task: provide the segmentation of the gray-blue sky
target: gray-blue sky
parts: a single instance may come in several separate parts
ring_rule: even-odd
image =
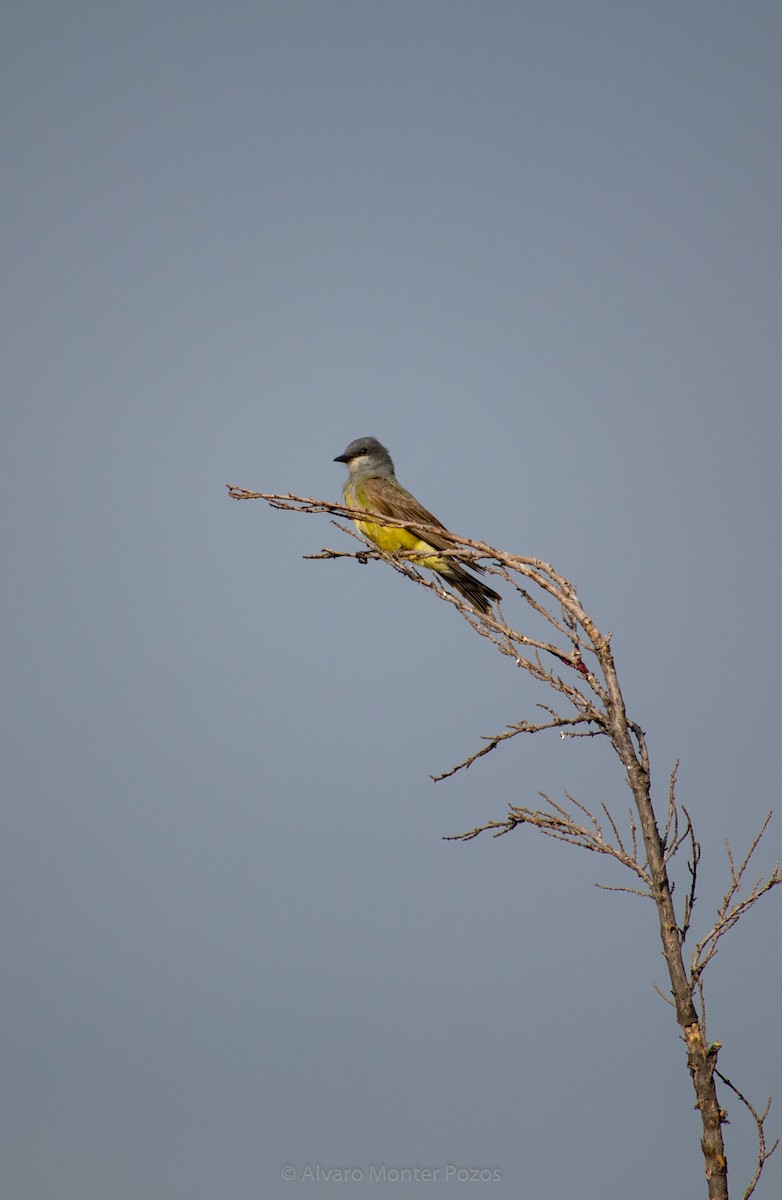
[[[674,759],[704,847],[700,928],[725,887],[722,837],[744,846],[778,798],[780,326],[780,7],[775,3],[72,3],[8,3],[3,21],[5,439],[4,444],[4,687],[5,1192],[16,1199],[343,1197],[349,1185],[284,1183],[282,1166],[439,1166],[436,1184],[372,1184],[372,1195],[453,1195],[445,1164],[500,1169],[482,1195],[605,1198],[701,1194],[698,1125],[672,1017],[650,986],[663,975],[651,910],[591,888],[601,864],[522,835],[461,846],[440,841],[544,790],[625,804],[619,772],[598,743],[515,743],[448,785],[427,780],[543,697],[430,597],[381,567],[301,560],[341,536],[324,522],[227,501],[225,482],[336,498],[343,470],[331,461],[351,438],[372,433],[391,447],[401,480],[457,531],[547,559],[577,581],[582,599],[614,637],[629,708],[649,734],[659,797]],[[758,1103],[782,1088],[778,1032],[779,902],[770,900],[725,947],[711,974],[710,1035],[724,1042],[722,1066]],[[733,1102],[728,1138],[735,1187],[752,1165],[753,1133]],[[780,856],[777,821],[759,865]]]

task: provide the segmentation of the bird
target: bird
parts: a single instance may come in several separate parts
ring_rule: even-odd
[[[375,437],[363,437],[353,441],[333,460],[347,465],[349,474],[343,488],[343,497],[348,507],[433,527],[443,531],[442,535],[430,529],[423,537],[410,530],[360,519],[354,519],[356,529],[386,553],[413,552],[427,556],[415,558],[415,564],[433,570],[466,599],[481,613],[489,613],[492,603],[501,601],[500,595],[456,561],[441,556],[438,551],[453,549],[454,543],[445,526],[398,482],[390,452]],[[484,567],[474,564],[472,570],[483,571]]]

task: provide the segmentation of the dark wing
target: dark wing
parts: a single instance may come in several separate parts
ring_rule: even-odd
[[[440,550],[458,550],[449,536],[446,527],[409,492],[396,482],[380,476],[363,479],[361,484],[367,501],[367,510],[383,515],[442,529],[446,536],[441,536],[429,531],[421,535],[428,545]],[[483,572],[485,568],[475,563],[470,563],[470,569]]]

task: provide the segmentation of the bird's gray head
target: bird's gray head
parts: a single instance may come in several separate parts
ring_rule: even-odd
[[[343,453],[335,458],[334,462],[342,462],[346,464],[351,472],[373,470],[394,474],[393,462],[388,451],[375,437],[364,437],[352,441]]]

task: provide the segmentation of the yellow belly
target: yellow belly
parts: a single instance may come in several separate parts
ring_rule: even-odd
[[[415,565],[435,570],[449,567],[447,561],[437,556],[432,547],[408,530],[384,525],[356,520],[355,524],[361,533],[385,552],[391,554],[399,552],[403,553],[414,552],[424,554],[428,551],[432,551],[431,557],[423,558],[416,557],[412,560]]]

